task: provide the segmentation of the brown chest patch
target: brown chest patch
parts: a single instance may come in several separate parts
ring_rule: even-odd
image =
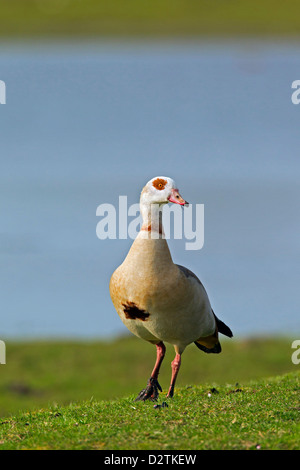
[[[166,179],[158,178],[154,180],[153,183],[152,183],[155,188],[159,190],[163,190],[165,187],[167,183]]]
[[[124,313],[126,318],[129,319],[134,319],[132,320],[138,319],[142,321],[146,321],[150,314],[144,310],[138,308],[138,306],[133,302],[129,301],[127,302],[122,304]]]

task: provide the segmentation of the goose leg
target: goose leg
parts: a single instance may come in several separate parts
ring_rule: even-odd
[[[172,363],[171,364],[172,370],[172,374],[171,381],[167,397],[172,398],[174,394],[174,391],[176,379],[180,368],[181,362],[181,354],[177,353],[176,353],[175,357]]]
[[[163,342],[159,342],[156,346],[157,352],[156,362],[150,378],[148,381],[146,388],[141,391],[135,400],[136,401],[143,401],[148,400],[156,401],[158,397],[160,391],[162,391],[160,384],[158,382],[158,376],[161,365],[165,355],[166,348]]]

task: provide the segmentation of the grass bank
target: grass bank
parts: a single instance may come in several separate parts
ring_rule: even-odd
[[[65,407],[55,406],[33,412],[27,412],[0,421],[0,449],[130,449],[139,450],[143,449],[158,450],[182,449],[186,450],[201,449],[254,449],[290,450],[299,448],[300,427],[299,422],[299,374],[295,372],[283,376],[251,382],[247,386],[223,385],[211,389],[210,385],[200,386],[191,385],[178,389],[175,397],[168,401],[168,407],[155,408],[151,402],[135,403],[133,395],[113,401],[98,401],[90,400],[83,403],[75,403]]]
[[[154,365],[156,353],[155,347],[132,336],[128,336],[110,341],[78,342],[72,341],[50,341],[12,342],[6,340],[7,365],[0,365],[0,417],[5,417],[16,413],[20,410],[34,410],[51,406],[62,406],[75,402],[93,399],[97,401],[104,400],[113,400],[139,392],[144,387]],[[207,355],[191,344],[182,355],[182,364],[178,379],[178,387],[206,384],[212,388],[216,384],[239,383],[242,387],[251,381],[296,371],[298,367],[291,362],[291,338],[252,338],[240,340],[222,340],[223,353],[216,355]],[[174,349],[167,345],[167,353],[161,369],[160,384],[166,392],[169,386],[171,371],[170,364],[174,357]]]

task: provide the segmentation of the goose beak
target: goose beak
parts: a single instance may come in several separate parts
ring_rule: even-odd
[[[170,202],[184,206],[188,206],[189,204],[188,202],[183,199],[179,193],[178,189],[172,189],[171,195],[169,196],[168,201]]]

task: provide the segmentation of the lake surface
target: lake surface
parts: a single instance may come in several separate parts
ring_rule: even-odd
[[[299,182],[300,106],[291,104],[292,82],[300,78],[299,43],[243,42],[239,43],[179,42],[120,43],[111,41],[98,43],[0,44],[0,79],[6,81],[6,105],[0,105],[0,277],[1,305],[0,338],[70,337],[83,338],[107,338],[128,332],[113,309],[108,290],[109,277],[126,255],[133,240],[99,240],[96,235],[96,208],[103,203],[118,204],[119,195],[128,195],[128,205],[138,202],[142,186],[154,176],[165,175],[174,178],[182,195],[191,203],[205,204],[205,244],[200,251],[186,251],[185,240],[169,240],[173,260],[192,269],[204,283],[216,314],[231,326],[235,336],[278,334],[300,335],[299,257],[300,253],[300,187]]]

